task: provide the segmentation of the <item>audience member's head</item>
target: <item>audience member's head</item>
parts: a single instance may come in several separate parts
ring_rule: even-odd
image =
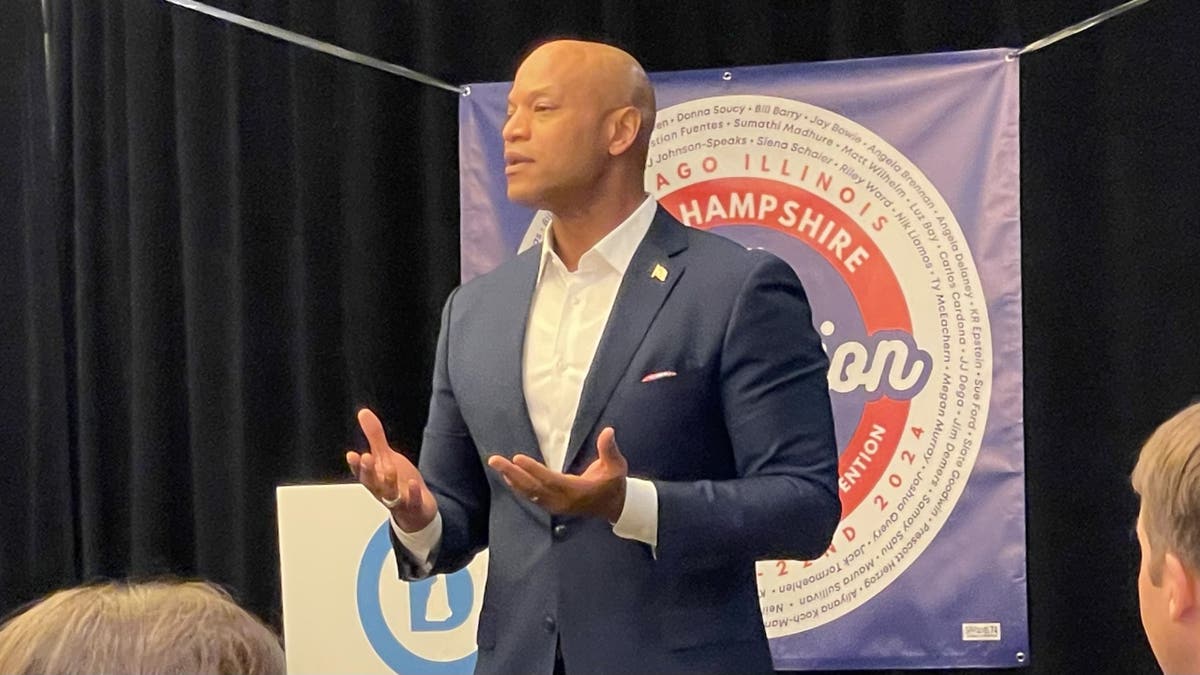
[[[1132,476],[1133,487],[1142,499],[1136,528],[1141,551],[1141,562],[1138,583],[1141,618],[1152,649],[1165,673],[1200,673],[1200,404],[1193,404],[1162,424],[1144,445]]]
[[[138,674],[172,673],[273,675],[285,673],[284,653],[275,634],[251,614],[237,605],[226,592],[206,582],[155,581],[136,583],[106,583],[58,591],[32,605],[0,627],[0,674],[94,674],[115,673]]]

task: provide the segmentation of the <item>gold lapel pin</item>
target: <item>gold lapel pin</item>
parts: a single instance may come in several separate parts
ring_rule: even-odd
[[[667,278],[668,273],[667,269],[660,264],[656,264],[650,275],[652,278],[660,282],[665,282]]]

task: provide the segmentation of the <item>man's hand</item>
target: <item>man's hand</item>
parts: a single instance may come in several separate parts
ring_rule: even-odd
[[[554,514],[584,515],[604,518],[614,524],[620,516],[624,506],[628,466],[616,443],[614,430],[607,426],[597,437],[598,458],[579,476],[554,472],[527,455],[518,454],[511,461],[495,454],[488,459],[488,465],[501,474],[505,481],[515,492]]]
[[[381,423],[374,413],[364,407],[356,417],[370,445],[370,453],[346,452],[346,460],[353,474],[371,493],[375,498],[388,507],[397,524],[406,532],[417,532],[432,522],[437,512],[436,500],[412,462],[389,446]]]

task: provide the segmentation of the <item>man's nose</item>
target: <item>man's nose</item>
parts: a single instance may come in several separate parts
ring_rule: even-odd
[[[521,112],[517,111],[512,114],[505,123],[502,129],[502,136],[503,140],[510,142],[528,137],[528,130],[525,117]]]

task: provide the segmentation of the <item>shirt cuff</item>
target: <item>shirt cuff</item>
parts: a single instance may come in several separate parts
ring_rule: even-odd
[[[613,527],[613,533],[623,538],[640,541],[652,547],[657,547],[658,505],[657,490],[652,481],[629,477],[626,481],[625,501],[620,515]]]
[[[420,564],[421,575],[426,577],[432,568],[430,553],[439,544],[443,528],[443,524],[440,512],[436,512],[433,521],[422,529],[411,533],[403,531],[393,518],[389,518],[392,530],[400,543]]]

